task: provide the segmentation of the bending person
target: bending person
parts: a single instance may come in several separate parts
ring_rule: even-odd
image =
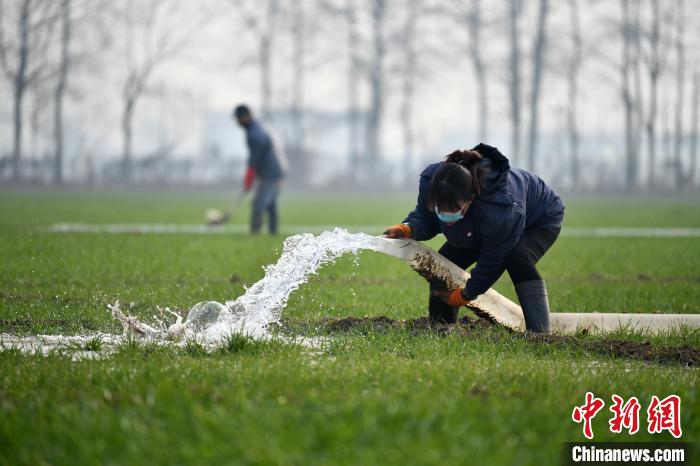
[[[259,233],[262,226],[264,213],[268,213],[268,229],[270,234],[276,234],[278,227],[278,219],[277,200],[279,193],[281,181],[284,175],[285,167],[285,162],[275,148],[273,140],[265,129],[254,119],[250,110],[246,105],[240,105],[235,108],[233,115],[246,134],[246,140],[249,151],[248,165],[244,179],[244,191],[250,191],[256,179],[259,181],[252,205],[251,224],[251,232],[255,234]]]
[[[513,284],[525,316],[526,330],[541,332],[549,330],[549,308],[546,286],[536,267],[538,261],[552,245],[559,235],[564,215],[564,205],[557,193],[538,177],[524,170],[510,167],[508,159],[495,148],[484,144],[480,144],[471,150],[455,151],[442,162],[431,164],[421,173],[417,206],[402,223],[389,228],[383,233],[390,238],[410,238],[421,241],[428,240],[441,233],[448,239],[438,252],[465,270],[477,262],[464,288],[452,290],[436,290],[431,286],[429,300],[429,317],[432,322],[455,323],[460,307],[468,304],[491,287],[507,269]]]

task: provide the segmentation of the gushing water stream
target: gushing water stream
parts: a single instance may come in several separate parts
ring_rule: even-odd
[[[191,309],[184,323],[179,316],[175,323],[168,326],[162,322],[151,325],[123,313],[117,304],[110,306],[113,315],[124,326],[124,335],[98,334],[68,336],[56,335],[20,336],[0,333],[0,345],[3,349],[16,348],[22,351],[46,354],[51,351],[67,347],[83,347],[91,340],[99,338],[103,349],[114,348],[132,334],[148,340],[172,344],[181,344],[188,340],[194,340],[210,348],[219,347],[232,333],[239,333],[260,339],[270,338],[269,325],[279,321],[290,295],[303,284],[324,264],[332,263],[342,255],[366,249],[380,251],[386,249],[386,239],[361,233],[351,233],[339,227],[315,236],[311,234],[302,234],[289,237],[284,242],[283,251],[277,263],[264,267],[265,276],[246,290],[244,294],[222,305],[214,302],[199,303]],[[171,312],[166,308],[165,313]]]
[[[337,228],[316,236],[309,234],[296,235],[285,239],[283,251],[277,263],[266,266],[264,278],[254,284],[241,296],[234,300],[226,302],[225,311],[221,313],[216,324],[204,330],[205,336],[215,340],[234,331],[257,337],[265,337],[267,333],[267,326],[271,323],[279,321],[283,310],[291,293],[308,281],[309,277],[325,264],[334,262],[338,258],[347,253],[355,253],[363,249],[379,250],[382,246],[382,239],[361,233],[352,234],[342,229]]]

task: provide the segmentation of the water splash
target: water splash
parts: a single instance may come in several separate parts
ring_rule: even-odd
[[[202,330],[198,335],[208,342],[219,341],[234,332],[246,334],[256,338],[267,338],[269,334],[269,325],[278,322],[291,294],[302,285],[325,264],[333,262],[343,254],[356,253],[362,249],[381,250],[384,244],[384,239],[362,233],[351,233],[339,227],[333,230],[324,232],[317,236],[310,234],[300,234],[285,239],[282,253],[278,261],[265,267],[265,276],[246,290],[243,295],[234,300],[227,301],[216,322]],[[188,322],[185,323],[185,333],[188,338]]]
[[[280,258],[276,263],[264,267],[265,276],[246,290],[242,296],[222,304],[210,301],[199,303],[190,310],[185,321],[167,308],[159,310],[163,318],[168,315],[176,317],[176,322],[168,326],[161,318],[153,326],[124,313],[117,302],[109,307],[114,317],[123,325],[124,335],[101,334],[76,336],[46,335],[22,337],[0,333],[0,348],[15,348],[25,352],[35,352],[44,354],[65,347],[82,347],[92,339],[99,337],[105,349],[112,349],[123,342],[128,336],[135,336],[151,341],[183,345],[187,341],[196,341],[208,348],[217,348],[232,334],[238,333],[259,339],[271,339],[270,325],[279,321],[290,295],[303,284],[324,265],[333,262],[341,256],[350,253],[356,253],[364,249],[382,251],[386,246],[386,239],[361,233],[351,233],[344,229],[336,228],[316,236],[307,233],[289,237],[285,240]]]

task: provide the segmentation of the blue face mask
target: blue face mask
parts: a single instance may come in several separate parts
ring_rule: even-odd
[[[464,216],[463,209],[457,212],[453,213],[446,213],[438,211],[436,206],[434,209],[437,216],[438,216],[439,220],[445,223],[454,223],[460,221]]]

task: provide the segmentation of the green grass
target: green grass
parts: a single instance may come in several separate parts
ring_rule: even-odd
[[[0,464],[466,464],[555,464],[560,460],[561,442],[582,440],[581,428],[570,420],[571,410],[589,390],[606,401],[606,407],[593,422],[597,440],[671,440],[670,434],[611,435],[608,429],[610,395],[637,396],[645,409],[652,395],[680,394],[683,401],[682,421],[685,441],[699,441],[698,369],[611,357],[574,346],[550,345],[523,340],[496,328],[467,336],[420,334],[398,329],[334,332],[314,327],[317,320],[329,316],[419,317],[425,314],[426,283],[396,259],[368,252],[327,265],[291,298],[285,313],[291,333],[330,337],[320,351],[278,341],[258,342],[233,336],[221,350],[210,354],[194,342],[178,349],[126,342],[113,356],[99,360],[72,361],[64,356],[25,356],[13,351],[0,352]],[[25,334],[118,331],[105,306],[119,299],[132,314],[148,320],[160,305],[184,311],[200,300],[230,300],[263,276],[263,266],[277,259],[284,237],[225,235],[54,234],[45,229],[56,222],[115,223],[201,223],[205,207],[227,205],[225,195],[160,193],[1,193],[0,206],[0,332]],[[700,312],[700,238],[587,238],[562,236],[539,264],[548,283],[553,311]],[[400,221],[415,201],[412,196],[285,196],[282,207],[283,223],[304,225],[387,225]],[[665,200],[569,200],[565,226],[700,227],[700,202]],[[623,332],[615,337],[651,341],[652,345],[700,347],[700,333],[686,332],[652,338]],[[506,275],[496,285],[497,290],[514,299],[511,282]],[[97,339],[78,349],[98,351],[104,344]],[[247,209],[241,210],[234,221],[245,224]],[[437,249],[441,239],[428,243]]]

